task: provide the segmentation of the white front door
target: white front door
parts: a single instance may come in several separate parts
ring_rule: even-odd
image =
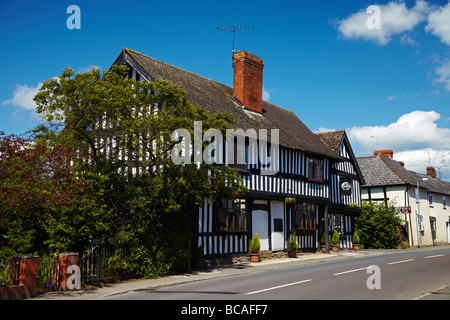
[[[283,250],[285,245],[284,226],[284,203],[280,201],[271,201],[271,206],[272,228],[272,251]]]
[[[257,233],[258,233],[261,245],[261,249],[259,250],[269,250],[269,246],[268,221],[268,211],[264,210],[253,210],[252,213],[252,230],[253,234],[251,235],[252,237]]]

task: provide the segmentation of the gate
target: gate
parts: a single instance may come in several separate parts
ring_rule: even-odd
[[[129,247],[116,239],[108,239],[106,240],[94,240],[87,250],[84,253],[80,254],[79,266],[81,271],[81,282],[84,284],[95,284],[97,285],[104,282],[113,282],[119,280],[127,279],[133,276],[127,269],[127,260],[129,257]]]

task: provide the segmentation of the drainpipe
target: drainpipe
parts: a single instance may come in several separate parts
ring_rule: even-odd
[[[328,204],[326,204],[325,209],[324,216],[324,220],[325,238],[325,246],[326,244],[325,252],[328,253],[329,253],[330,248],[329,231],[329,226],[328,209]]]
[[[411,238],[411,246],[414,246],[413,234],[411,216],[412,212],[410,215],[409,213],[410,218],[408,222],[408,214],[405,214],[405,219],[408,223],[409,227],[409,232],[408,232]],[[405,202],[404,202],[406,206],[410,206],[410,202],[409,191],[411,187],[410,183],[406,185],[405,194]]]

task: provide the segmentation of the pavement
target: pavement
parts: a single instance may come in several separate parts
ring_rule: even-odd
[[[398,253],[400,250],[373,250],[345,251],[325,253],[320,252],[300,254],[295,258],[286,258],[264,259],[257,263],[247,262],[209,267],[193,270],[189,273],[163,277],[154,279],[141,278],[116,283],[106,284],[100,287],[91,287],[79,290],[63,291],[53,291],[41,293],[36,297],[28,300],[103,300],[113,296],[135,291],[148,290],[180,284],[217,278],[285,268],[295,267],[319,263],[353,259],[369,256],[393,253]],[[416,299],[423,300],[450,300],[450,285],[439,288],[432,292],[426,293]]]

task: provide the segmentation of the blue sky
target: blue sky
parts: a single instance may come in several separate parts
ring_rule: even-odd
[[[408,169],[424,173],[429,164],[437,167],[443,179],[450,181],[450,6],[447,0],[379,1],[248,1],[173,1],[88,1],[76,0],[38,1],[0,0],[0,58],[2,62],[0,77],[0,132],[20,134],[35,126],[38,122],[31,97],[43,81],[60,74],[67,65],[82,72],[93,66],[109,68],[124,46],[173,65],[232,86],[231,50],[233,33],[215,28],[226,26],[255,26],[236,33],[235,49],[250,51],[264,60],[264,93],[270,102],[295,112],[306,125],[315,132],[333,129],[346,129],[357,156],[367,156],[377,149],[394,149],[394,159],[404,161]],[[68,29],[66,22],[71,15],[65,12],[71,4],[79,6],[81,13],[81,29]],[[380,10],[380,29],[369,29],[365,21],[376,16],[365,10],[371,5],[377,5]]]

